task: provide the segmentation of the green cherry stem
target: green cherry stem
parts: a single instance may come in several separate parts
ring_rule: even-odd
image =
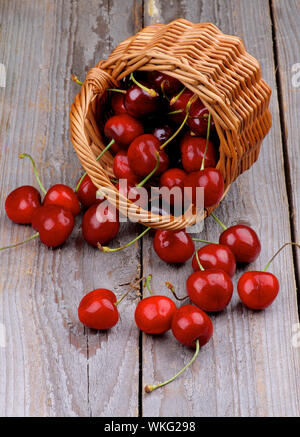
[[[83,82],[79,80],[77,76],[73,74],[72,73],[71,78],[72,80],[79,85],[83,85]]]
[[[151,228],[149,227],[147,227],[142,233],[137,236],[137,237],[126,244],[120,247],[116,248],[110,248],[106,246],[102,246],[99,242],[97,246],[98,248],[98,249],[106,253],[107,252],[117,252],[122,250],[132,245],[133,244],[145,235]]]
[[[0,251],[8,249],[17,247],[23,245],[23,244],[32,240],[38,237],[39,235],[38,231],[37,233],[34,234],[30,237],[21,242],[0,248]]]
[[[107,91],[117,92],[119,93],[126,94],[126,90],[112,88],[108,88]]]
[[[196,238],[192,238],[193,241],[198,242],[204,243],[207,244],[218,244],[218,243],[206,240],[204,240]]]
[[[185,86],[178,94],[171,99],[170,103],[171,105],[175,103],[185,90],[186,88]]]
[[[104,154],[115,142],[115,141],[113,138],[108,145],[103,149],[101,153],[97,156],[96,161],[100,160],[101,158]],[[83,180],[87,174],[87,172],[84,172],[84,173],[78,182],[78,183],[75,189],[75,192],[78,192],[80,186]]]
[[[147,88],[147,87],[143,85],[134,78],[133,73],[130,74],[130,79],[138,86],[146,92],[152,97],[157,97],[159,94],[153,89]]]
[[[172,115],[176,114],[181,113],[184,111],[180,109],[179,110],[175,110],[167,113],[167,115]]]
[[[290,245],[298,247],[300,250],[300,245],[298,243],[292,242],[288,242],[281,246],[277,251],[271,258],[268,262],[263,270],[265,272],[266,272],[272,262],[275,258],[286,246]]]
[[[196,250],[195,254],[198,265],[201,271],[204,271],[205,270],[201,264],[199,258],[198,251]]]
[[[173,284],[168,281],[166,281],[165,284],[167,288],[171,291],[176,300],[181,301],[188,299],[188,296],[182,297],[178,297],[175,291],[175,286],[174,288]]]
[[[156,164],[153,170],[145,177],[143,181],[142,181],[138,184],[135,186],[139,188],[144,186],[149,179],[155,174],[159,167],[160,161],[160,159],[159,152],[156,153],[157,159]]]
[[[174,380],[179,376],[190,366],[191,366],[197,357],[199,353],[200,347],[199,343],[199,339],[197,339],[195,343],[196,343],[196,350],[194,355],[188,364],[185,366],[175,375],[173,377],[162,383],[154,385],[146,385],[145,387],[145,391],[146,393],[150,393],[154,390],[158,388],[162,387],[168,384]]]
[[[220,221],[221,220],[217,218],[214,213],[211,213],[211,215],[216,222],[225,230],[227,230],[227,227]]]
[[[191,104],[194,102],[197,97],[196,95],[193,95],[188,102],[186,106],[186,115],[183,121],[179,127],[171,137],[166,141],[163,144],[160,148],[162,150],[175,138],[182,129],[184,126],[189,116],[189,112]]]
[[[152,279],[152,274],[149,274],[146,279],[145,281],[145,285],[144,285],[147,289],[150,295],[153,296],[153,293],[150,287],[150,282]]]
[[[40,179],[36,165],[34,160],[31,155],[30,155],[26,153],[21,153],[23,154],[19,154],[19,158],[22,159],[26,158],[25,157],[29,158],[32,164],[34,173],[39,186],[41,190],[45,195],[47,192]]]
[[[207,133],[206,142],[205,151],[203,156],[200,170],[202,170],[204,169],[204,165],[207,152],[209,140],[210,134],[211,119],[211,115],[209,112],[208,121]]]

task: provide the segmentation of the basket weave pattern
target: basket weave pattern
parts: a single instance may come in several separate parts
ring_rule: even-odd
[[[271,115],[268,108],[271,92],[269,87],[262,78],[260,66],[257,60],[247,53],[240,38],[223,34],[218,28],[209,23],[192,23],[181,18],[166,25],[152,25],[145,28],[135,35],[122,42],[111,54],[107,60],[101,61],[89,71],[80,92],[76,97],[71,109],[70,117],[71,139],[80,161],[96,186],[105,190],[108,199],[116,204],[116,195],[118,209],[146,226],[163,229],[181,229],[193,224],[200,218],[191,210],[184,217],[160,216],[153,214],[134,205],[119,193],[109,179],[113,175],[112,168],[113,157],[108,151],[98,163],[95,158],[105,146],[97,123],[107,88],[117,87],[122,78],[137,70],[163,72],[180,80],[182,84],[198,95],[213,117],[220,141],[220,156],[217,167],[223,175],[226,189],[243,172],[250,168],[258,157],[262,141],[272,125]]]

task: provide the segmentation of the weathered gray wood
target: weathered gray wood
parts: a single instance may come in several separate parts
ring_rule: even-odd
[[[199,357],[191,369],[177,381],[144,397],[144,416],[299,416],[300,350],[292,347],[292,326],[298,322],[297,306],[292,254],[290,249],[286,249],[273,263],[271,270],[279,276],[282,290],[273,306],[262,312],[252,312],[240,305],[236,290],[229,308],[221,314],[212,317],[215,330],[213,340],[201,350]],[[291,240],[284,171],[273,55],[271,25],[268,1],[255,0],[250,2],[245,0],[237,1],[158,1],[150,0],[145,2],[145,24],[156,22],[166,22],[178,17],[185,17],[194,21],[211,21],[227,33],[239,35],[244,39],[248,51],[259,59],[262,65],[263,74],[273,90],[271,109],[275,120],[272,130],[264,142],[259,160],[252,169],[241,176],[234,184],[216,214],[227,224],[242,222],[249,224],[256,229],[262,240],[262,252],[260,258],[249,268],[261,269],[268,259],[283,242]],[[185,365],[192,356],[192,352],[181,346],[169,334],[161,338],[144,337],[143,360],[143,378],[145,383],[160,382],[168,378]],[[153,274],[155,291],[162,293],[164,280],[168,279],[177,287],[179,294],[185,295],[185,281],[191,270],[190,263],[180,268],[168,267],[160,262],[151,248],[151,240],[149,236],[144,243],[144,272]],[[207,219],[202,237],[216,241],[221,230],[211,219]]]
[[[50,251],[36,241],[14,250],[1,253],[0,274],[0,322],[6,326],[6,348],[0,347],[0,416],[67,416],[114,415],[133,416],[137,414],[138,396],[138,334],[131,323],[134,307],[134,296],[121,304],[121,322],[109,335],[86,332],[77,319],[77,306],[84,293],[95,288],[106,287],[114,290],[120,295],[124,287],[117,286],[136,277],[139,260],[139,248],[134,246],[122,255],[104,255],[84,244],[80,232],[80,217],[76,229],[66,245],[61,249]],[[7,87],[0,89],[1,133],[1,204],[11,189],[23,184],[36,185],[29,162],[18,161],[18,153],[25,151],[32,153],[37,161],[46,187],[58,182],[74,185],[80,173],[79,165],[69,139],[69,108],[79,87],[69,79],[72,71],[80,77],[102,57],[106,56],[119,41],[136,31],[139,24],[139,2],[117,0],[113,2],[99,1],[27,1],[15,0],[0,2],[1,31],[0,62],[5,64],[7,71]],[[2,210],[0,221],[0,246],[23,239],[32,233],[31,228],[13,225]],[[128,241],[136,231],[135,226],[124,228],[114,244],[121,244]]]
[[[276,34],[276,45],[278,53],[279,75],[282,97],[282,112],[284,120],[284,137],[287,147],[287,161],[291,184],[292,208],[291,212],[296,242],[300,240],[300,182],[299,175],[300,167],[299,154],[300,148],[299,144],[300,132],[300,61],[299,51],[300,39],[299,33],[300,19],[300,3],[294,0],[287,2],[276,0],[272,2],[273,6],[274,25]],[[300,275],[300,253],[295,250],[298,261],[298,275]]]

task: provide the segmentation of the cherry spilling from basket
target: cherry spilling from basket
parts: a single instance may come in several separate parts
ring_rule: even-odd
[[[17,188],[6,197],[5,208],[7,215],[14,223],[31,225],[36,232],[22,242],[1,248],[0,250],[12,248],[38,237],[43,244],[51,248],[60,247],[72,233],[76,218],[83,208],[82,225],[82,236],[87,243],[105,253],[118,252],[129,247],[151,231],[151,227],[145,227],[140,234],[122,246],[113,248],[106,246],[118,235],[120,228],[120,217],[129,201],[150,216],[154,214],[162,219],[190,209],[194,211],[202,207],[215,209],[223,198],[225,186],[224,178],[218,167],[220,146],[212,116],[199,97],[174,77],[160,72],[136,72],[120,81],[120,88],[106,89],[104,101],[103,119],[98,122],[102,136],[106,141],[96,160],[106,162],[107,156],[113,157],[111,184],[119,199],[119,210],[114,207],[102,186],[98,189],[93,172],[81,174],[75,189],[63,184],[56,184],[46,190],[41,181],[33,158],[26,153],[19,156],[31,160],[38,185],[44,196],[43,201],[39,190],[28,185]],[[159,227],[160,221],[152,221],[157,229],[153,236],[153,252],[167,264],[180,265],[192,259],[191,266],[194,271],[186,280],[186,294],[180,298],[171,282],[166,282],[167,288],[178,301],[188,299],[192,302],[178,308],[172,299],[162,293],[154,293],[150,285],[151,274],[146,279],[144,285],[150,295],[142,298],[137,304],[134,317],[137,327],[147,335],[161,335],[170,330],[179,343],[196,350],[191,361],[173,377],[162,383],[145,387],[146,392],[150,392],[171,382],[193,363],[199,353],[201,347],[208,343],[213,334],[213,325],[209,314],[224,311],[231,301],[234,290],[232,278],[236,272],[237,263],[251,263],[257,259],[261,250],[261,243],[255,231],[242,223],[227,228],[212,212],[212,216],[223,229],[218,242],[209,242],[194,238],[184,229]],[[90,292],[83,297],[78,308],[78,319],[89,329],[106,330],[113,328],[119,321],[118,305],[133,288],[142,292],[144,277],[129,285],[128,289],[118,300],[115,293],[105,288],[99,288]],[[275,275],[266,271],[273,259],[286,245],[296,243],[287,243],[273,256],[263,271],[248,271],[241,276],[238,282],[238,294],[245,306],[254,310],[265,309],[276,299],[279,289],[279,282]],[[198,196],[199,189],[204,192],[200,204]],[[195,249],[195,243],[203,242],[205,246]],[[140,190],[146,192],[146,200]],[[153,205],[152,198],[159,202]]]

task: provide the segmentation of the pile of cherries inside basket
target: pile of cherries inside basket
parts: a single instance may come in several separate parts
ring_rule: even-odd
[[[218,140],[209,111],[196,96],[176,79],[165,74],[156,72],[138,73],[122,79],[121,88],[108,90],[109,96],[105,113],[109,114],[104,124],[103,132],[108,144],[97,158],[98,160],[110,149],[114,156],[113,166],[116,188],[120,179],[127,180],[127,191],[122,193],[133,202],[139,198],[134,190],[138,187],[156,185],[167,187],[191,188],[190,202],[195,204],[196,188],[204,187],[204,207],[210,207],[220,202],[224,192],[224,182],[221,172],[215,168],[218,160]],[[145,386],[148,392],[168,383],[185,370],[195,359],[200,347],[208,342],[213,332],[212,322],[207,314],[222,311],[230,302],[233,292],[232,278],[236,270],[236,263],[250,263],[256,260],[261,250],[260,241],[254,230],[244,224],[227,227],[213,214],[214,219],[224,228],[218,243],[206,242],[192,237],[184,230],[158,230],[154,232],[153,246],[156,253],[165,263],[180,264],[192,259],[193,272],[186,281],[187,297],[193,302],[178,308],[169,297],[152,294],[149,275],[144,282],[151,296],[142,299],[136,307],[135,320],[139,329],[148,334],[161,334],[171,329],[176,339],[184,345],[197,348],[192,361],[174,377],[164,383]],[[75,189],[62,184],[57,184],[46,190],[40,180],[35,163],[31,156],[25,153],[19,156],[30,158],[39,185],[45,196],[42,203],[39,191],[31,186],[22,186],[10,193],[6,199],[5,206],[7,216],[16,223],[32,225],[36,233],[24,241],[4,247],[0,250],[17,246],[38,237],[42,243],[51,248],[61,246],[68,238],[74,228],[74,219],[81,211],[81,205],[85,210],[82,221],[82,235],[89,244],[99,248],[104,252],[115,252],[124,249],[151,230],[147,227],[138,237],[121,247],[111,248],[105,247],[119,232],[119,214],[109,207],[98,208],[103,200],[97,198],[97,189],[87,174],[81,176]],[[80,321],[89,328],[107,330],[115,326],[119,318],[118,305],[132,288],[139,288],[138,281],[118,300],[112,291],[100,288],[87,294],[79,304],[78,313]],[[286,244],[272,258],[263,271],[250,271],[242,275],[238,283],[238,292],[243,304],[252,309],[263,309],[270,305],[278,294],[279,284],[276,276],[265,271],[273,259]],[[165,284],[179,301],[186,298],[178,298],[171,283]],[[195,242],[209,243],[195,251]],[[175,197],[170,197],[169,202],[174,209]],[[162,205],[156,212],[163,215],[164,210]],[[153,212],[150,205],[142,205]]]

